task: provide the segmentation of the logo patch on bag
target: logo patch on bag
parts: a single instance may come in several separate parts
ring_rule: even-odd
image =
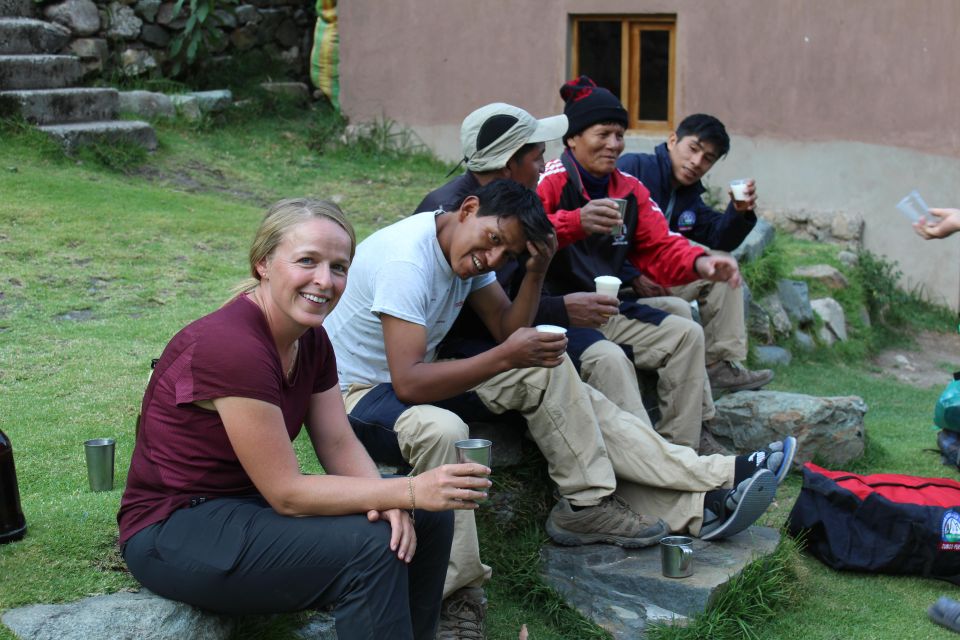
[[[690,209],[681,213],[678,219],[678,231],[688,231],[692,228],[696,221],[696,213]]]
[[[941,526],[941,542],[939,546],[939,550],[956,551],[960,551],[960,514],[952,510],[947,510],[944,514]]]

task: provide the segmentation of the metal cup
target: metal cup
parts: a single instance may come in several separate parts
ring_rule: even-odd
[[[685,536],[669,536],[660,540],[662,571],[663,576],[671,578],[682,578],[691,576],[693,572],[693,560],[694,552],[692,548],[693,539]]]
[[[475,462],[490,467],[492,460],[492,442],[485,439],[468,439],[454,442],[457,453],[457,459],[458,463],[464,463]],[[479,503],[487,501],[487,498],[481,498],[474,501]]]
[[[109,491],[113,490],[115,441],[111,438],[99,438],[85,441],[85,453],[89,485],[91,490],[95,492],[104,491]]]

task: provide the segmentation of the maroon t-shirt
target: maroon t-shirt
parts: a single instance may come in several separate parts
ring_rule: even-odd
[[[198,407],[192,402],[225,397],[242,397],[260,400],[280,407],[290,439],[295,439],[306,419],[311,395],[331,388],[338,384],[333,348],[323,328],[309,329],[301,338],[291,383],[284,378],[280,358],[260,307],[243,295],[216,311],[188,325],[169,342],[153,372],[142,403],[140,428],[118,517],[121,545],[143,528],[166,519],[175,510],[188,506],[193,498],[256,494],[257,490],[239,462],[217,412]]]

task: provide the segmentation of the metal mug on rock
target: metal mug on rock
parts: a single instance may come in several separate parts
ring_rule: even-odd
[[[685,536],[669,536],[660,540],[662,572],[665,577],[674,578],[690,577],[693,573],[693,560],[694,552],[692,547],[693,539]]]

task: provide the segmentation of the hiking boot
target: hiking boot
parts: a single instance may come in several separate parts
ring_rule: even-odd
[[[561,545],[574,546],[596,543],[612,544],[627,548],[638,548],[653,545],[668,534],[667,526],[662,520],[640,515],[633,511],[621,497],[612,495],[607,497],[598,505],[578,508],[574,508],[566,498],[561,498],[551,511],[546,523],[546,529],[553,541]]]
[[[774,375],[773,371],[766,369],[752,371],[735,362],[727,361],[720,361],[707,366],[706,371],[712,390],[720,393],[759,389],[772,381]]]
[[[735,489],[710,491],[705,498],[703,522],[700,533],[700,539],[707,541],[728,538],[748,528],[765,512],[775,497],[777,482],[773,473],[767,469],[758,469],[751,477],[739,483]]]
[[[717,454],[727,456],[733,454],[728,448],[719,443],[706,424],[702,425],[699,445],[697,449],[699,455],[704,456]]]
[[[456,591],[443,601],[436,640],[485,640],[485,618],[487,601],[483,588],[465,587]]]

